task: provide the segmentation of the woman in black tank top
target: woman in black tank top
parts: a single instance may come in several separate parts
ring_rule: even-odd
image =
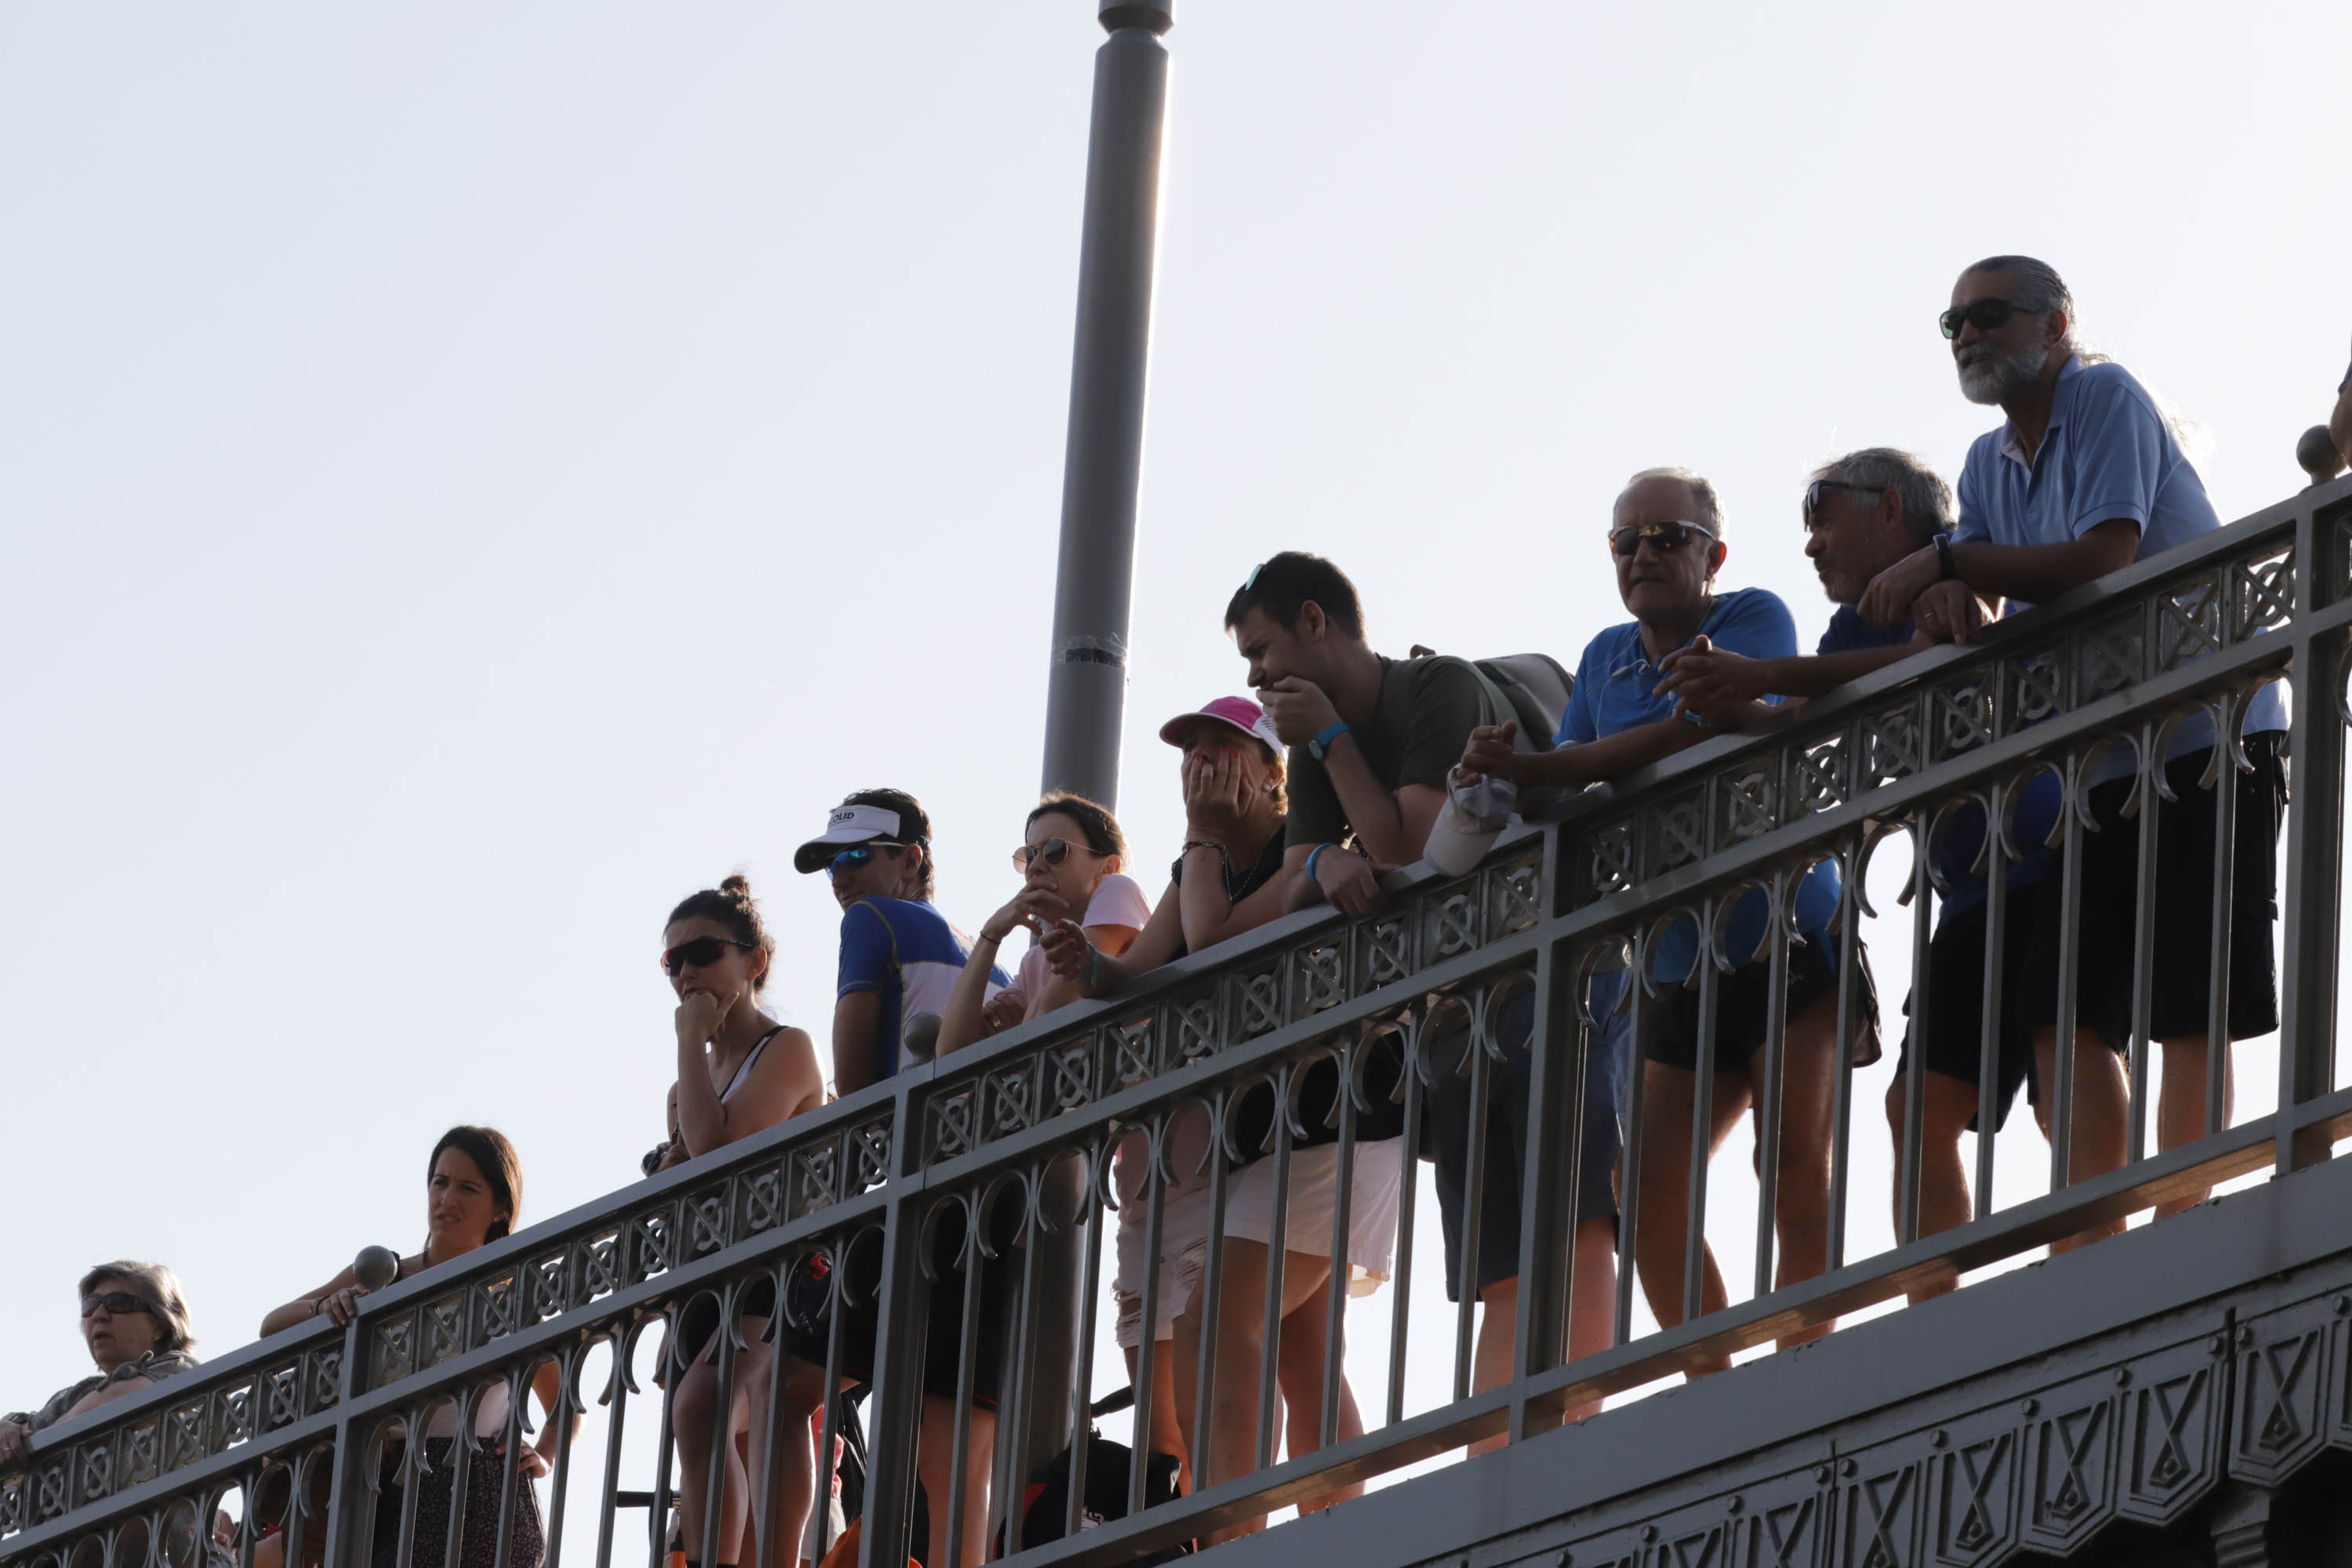
[[[679,1001],[675,1015],[677,1078],[670,1094],[669,1141],[646,1162],[656,1173],[738,1142],[824,1103],[824,1084],[809,1034],[774,1021],[758,1004],[773,966],[774,947],[740,875],[686,899],[672,912],[664,932],[663,967]],[[732,1391],[719,1387],[717,1321],[707,1300],[687,1303],[674,1321],[680,1360],[691,1360],[676,1388],[673,1422],[681,1469],[679,1520],[687,1560],[698,1563],[704,1550],[713,1420],[723,1392],[733,1407],[730,1433],[719,1457],[723,1468],[713,1563],[782,1561],[779,1551],[743,1556],[754,1544],[747,1473],[762,1474],[767,1457],[769,1367],[777,1346],[765,1331],[775,1309],[773,1283],[761,1280],[736,1299],[745,1346],[734,1357]],[[787,1405],[807,1406],[779,1427],[784,1434],[778,1527],[782,1541],[797,1544],[814,1487],[806,1414],[823,1399],[822,1370],[796,1358],[783,1380]],[[748,1436],[748,1457],[739,1453],[733,1433]]]

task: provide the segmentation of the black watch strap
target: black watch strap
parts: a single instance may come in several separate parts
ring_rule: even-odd
[[[1956,579],[1958,575],[1950,539],[1948,533],[1939,531],[1933,536],[1933,543],[1939,559],[1941,580]]]

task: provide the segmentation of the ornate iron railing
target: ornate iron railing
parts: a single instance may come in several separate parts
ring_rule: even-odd
[[[547,1489],[547,1559],[667,1550],[665,1509],[622,1540],[625,1486],[671,1491],[678,1367],[629,1436],[644,1352],[698,1304],[732,1323],[754,1288],[771,1285],[830,1384],[872,1368],[863,1560],[893,1563],[929,1550],[912,1527],[925,1387],[954,1389],[949,1475],[992,1478],[924,1502],[944,1519],[949,1568],[963,1561],[964,1509],[985,1506],[993,1556],[1033,1454],[1087,1425],[1120,1205],[1145,1232],[1144,1295],[1173,1290],[1157,1258],[1171,1202],[1204,1182],[1198,1389],[1176,1412],[1208,1435],[1215,1371],[1230,1190],[1246,1166],[1269,1161],[1282,1193],[1302,1144],[1332,1144],[1338,1169],[1322,1249],[1344,1254],[1354,1168],[1373,1123],[1407,1140],[1387,1359],[1361,1435],[1342,1434],[1339,1352],[1315,1367],[1314,1443],[1279,1458],[1276,1356],[1246,1369],[1255,1400],[1250,1464],[1192,1455],[1207,1485],[1149,1507],[1142,1467],[1124,1475],[1127,1512],[1024,1552],[1024,1562],[1129,1560],[1481,1440],[1530,1437],[1577,1407],[2247,1173],[2310,1165],[2352,1128],[2335,1059],[2347,644],[2352,629],[2352,479],[2322,487],[2006,624],[1974,647],[1939,648],[1817,701],[1769,733],[1718,740],[1506,837],[1468,876],[1392,878],[1387,909],[1359,920],[1311,910],[668,1173],[362,1300],[349,1330],[310,1323],[40,1436],[29,1468],[0,1478],[0,1568],[191,1568],[212,1562],[438,1562],[415,1520],[428,1451],[392,1434],[502,1426],[501,1443],[453,1446],[453,1463],[500,1465],[494,1568],[523,1550],[509,1528],[523,1488]],[[1993,1139],[1978,1141],[1970,1220],[1920,1236],[1920,1073],[1909,1075],[1893,1247],[1850,1257],[1859,943],[1873,921],[1864,872],[1889,837],[1909,844],[1913,994],[1925,992],[1938,825],[1972,804],[1997,824],[1987,856],[2022,856],[2010,808],[2037,773],[2063,790],[2053,879],[2076,928],[2090,786],[2117,764],[2137,772],[2143,866],[2168,800],[2153,758],[2182,718],[2202,711],[2229,737],[2257,689],[2277,680],[2292,689],[2275,1110],[2232,1120],[2215,1088],[2201,1139],[2148,1151],[2150,914],[2138,920],[2127,1158],[2119,1169],[2071,1178],[2072,1032],[2061,1028],[2048,1192],[1997,1206]],[[1729,968],[1759,955],[1786,984],[1798,879],[1826,859],[1847,891],[1829,932],[1841,956],[1825,1271],[1775,1288],[1783,1023],[1767,1027],[1752,1289],[1724,1310],[1700,1313],[1695,1267],[1679,1325],[1643,1332],[1634,1300],[1645,1114],[1638,1072],[1628,1094],[1612,1346],[1569,1358],[1586,1053],[1605,1047],[1586,982],[1633,963],[1633,1016],[1658,1004],[1652,958],[1676,921],[1706,933],[1694,983],[1705,1018]],[[1515,1343],[1507,1379],[1477,1388],[1474,1300],[1434,1325],[1412,1286],[1412,1237],[1432,1224],[1411,1163],[1443,1071],[1470,1075],[1473,1103],[1515,1042],[1497,1021],[1518,993],[1534,999]],[[514,1468],[533,1373],[558,1369],[561,1415],[591,1418],[603,1471],[581,1496],[567,1420],[544,1484]],[[1727,952],[1734,900],[1759,889],[1770,908],[1759,954]],[[756,1539],[787,1529],[774,1474],[749,1481]],[[1704,1158],[1693,1162],[1684,1257],[1712,1232]],[[1150,1430],[1160,1342],[1139,1344],[1137,1432]],[[955,1313],[955,1367],[926,1366],[927,1327]],[[1450,1371],[1450,1395],[1414,1407],[1408,1364]],[[1317,1126],[1302,1117],[1311,1074],[1348,1085]],[[1222,1131],[1188,1169],[1178,1124],[1192,1114]],[[1086,1483],[1073,1474],[1057,1527],[1089,1523]],[[1286,1106],[1244,1147],[1253,1092]],[[986,1361],[999,1362],[992,1444],[982,1411]],[[1342,1343],[1347,1299],[1331,1289],[1325,1342]],[[751,1342],[717,1336],[721,1385]],[[1277,1265],[1264,1306],[1269,1345],[1281,1319]],[[1987,917],[1999,937],[2006,879],[1990,877]],[[1290,1205],[1278,1201],[1268,1253],[1281,1256]],[[816,1451],[830,1454],[837,1405],[827,1402]],[[2222,900],[2215,941],[2229,943],[2236,912]],[[1457,1058],[1434,1046],[1465,1032],[1475,1047]],[[1476,1278],[1475,1222],[1459,1261]]]

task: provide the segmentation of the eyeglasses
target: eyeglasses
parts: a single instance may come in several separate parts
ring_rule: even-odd
[[[1033,858],[1042,858],[1047,865],[1059,866],[1073,850],[1090,855],[1099,855],[1089,847],[1072,844],[1058,837],[1050,838],[1036,846],[1023,845],[1013,852],[1012,858],[1016,870],[1025,873]]]
[[[1631,558],[1645,542],[1663,552],[1680,549],[1692,531],[1704,534],[1711,541],[1717,538],[1716,531],[1708,526],[1692,521],[1670,521],[1616,528],[1610,532],[1609,539],[1613,552],[1619,557]]]
[[[2041,314],[2044,311],[2016,301],[1999,299],[1986,299],[1974,301],[1968,306],[1950,309],[1941,313],[1938,320],[1942,335],[1948,340],[1957,338],[1963,325],[1973,325],[1981,332],[1995,331],[2006,323],[2013,313]]]
[[[706,967],[715,963],[728,947],[750,950],[757,944],[716,937],[703,937],[691,940],[664,951],[661,956],[662,967],[667,974],[674,978],[687,966]]]
[[[1850,482],[1827,479],[1816,479],[1808,485],[1804,493],[1801,507],[1801,516],[1806,526],[1810,527],[1820,504],[1823,490],[1841,489],[1873,495],[1882,494],[1885,487],[1863,485]]]
[[[894,855],[906,847],[900,844],[877,840],[844,850],[835,856],[825,868],[830,879],[871,863],[877,849],[887,849]]]
[[[129,1292],[116,1291],[81,1298],[80,1315],[86,1321],[102,1309],[111,1316],[120,1316],[141,1311],[159,1320],[163,1316],[159,1306],[147,1299]]]

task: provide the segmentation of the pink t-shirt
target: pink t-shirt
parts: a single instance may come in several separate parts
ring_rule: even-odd
[[[1150,900],[1139,884],[1121,872],[1104,877],[1088,904],[1082,925],[1088,928],[1106,925],[1126,926],[1139,931],[1147,922],[1152,910]],[[1042,946],[1034,942],[1020,963],[1011,992],[1021,998],[1024,1011],[1052,977]]]

